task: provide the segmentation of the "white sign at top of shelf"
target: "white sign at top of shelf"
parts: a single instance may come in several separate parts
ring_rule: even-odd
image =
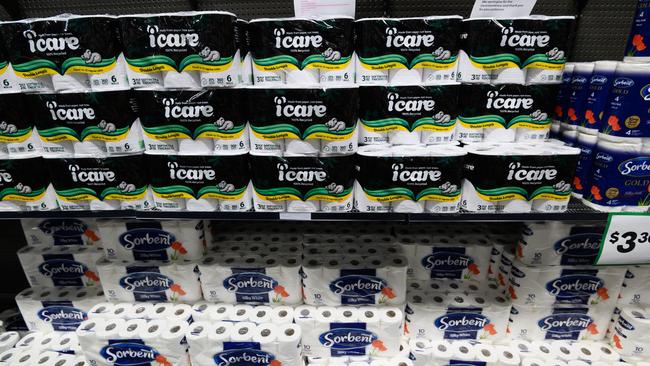
[[[650,263],[650,213],[612,213],[609,217],[607,228],[602,240],[600,252],[595,264],[602,265],[643,264]]]
[[[296,17],[302,17],[306,18],[321,17],[330,15],[355,17],[355,12],[356,0],[294,0],[294,9]]]
[[[470,16],[474,18],[479,17],[512,17],[529,16],[537,0],[476,0]]]

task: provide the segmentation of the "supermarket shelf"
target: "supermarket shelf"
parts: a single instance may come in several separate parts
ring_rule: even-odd
[[[300,221],[381,221],[404,222],[440,222],[463,221],[490,222],[543,221],[551,220],[574,221],[603,221],[607,219],[608,214],[591,209],[576,200],[572,200],[567,211],[563,213],[531,213],[493,214],[462,212],[455,214],[434,214],[424,213],[420,214],[390,213],[385,214],[353,212],[345,213],[282,213],[260,212],[195,212],[141,211],[128,210],[118,211],[45,211],[23,212],[0,212],[0,220],[30,218],[112,218],[167,219],[200,219],[244,221],[248,220],[269,221],[283,220]]]

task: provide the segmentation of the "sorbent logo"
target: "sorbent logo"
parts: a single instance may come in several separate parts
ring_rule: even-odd
[[[375,276],[365,275],[346,275],[336,279],[329,284],[329,288],[334,294],[349,297],[364,297],[373,296],[381,292],[385,288],[387,287],[387,282],[383,279]]]
[[[461,253],[440,251],[426,256],[422,258],[421,263],[426,270],[445,271],[461,271],[466,269],[474,260],[470,257]]]
[[[348,350],[362,348],[369,346],[374,341],[378,339],[377,335],[365,329],[349,328],[336,328],[323,333],[319,337],[320,343],[325,347],[337,350]]]
[[[586,233],[580,234],[572,235],[556,242],[554,245],[554,250],[561,255],[575,257],[590,257],[598,254],[600,246],[601,235],[594,233]]]
[[[142,228],[129,230],[119,236],[118,241],[125,249],[134,251],[135,252],[156,252],[168,249],[176,241],[176,237],[172,234],[163,230],[152,228]]]
[[[95,110],[91,107],[60,107],[56,101],[46,101],[45,104],[49,111],[53,121],[73,121],[92,120],[96,118]]]
[[[386,39],[386,47],[389,48],[393,47],[398,48],[410,48],[429,47],[433,46],[435,38],[433,34],[419,34],[409,33],[399,34],[401,33],[396,27],[390,27],[385,29]]]
[[[579,332],[587,329],[592,322],[593,321],[591,317],[585,314],[575,313],[564,313],[562,314],[554,314],[543,318],[538,321],[538,325],[541,330],[552,333],[570,333]]]
[[[473,332],[482,330],[490,321],[487,317],[481,314],[459,312],[457,313],[452,313],[441,316],[435,319],[434,322],[435,327],[442,331],[449,332]]]
[[[243,272],[234,274],[224,279],[223,284],[224,287],[227,291],[242,294],[254,295],[259,294],[265,294],[270,292],[279,285],[278,281],[271,277],[261,273],[255,272]]]
[[[590,296],[598,292],[598,290],[604,286],[604,281],[596,276],[588,275],[566,275],[548,282],[546,288],[548,292],[558,298],[571,298],[585,296]]]
[[[487,91],[487,96],[486,109],[506,109],[510,110],[531,109],[534,103],[534,99],[530,97],[521,97],[499,96],[501,94],[497,91]]]
[[[614,80],[613,85],[614,87],[619,88],[623,88],[623,89],[632,87],[635,83],[633,79],[622,77]]]
[[[74,279],[82,277],[88,271],[88,267],[83,264],[73,260],[67,259],[52,259],[45,261],[38,266],[38,269],[40,273],[49,278],[56,279]]]
[[[216,366],[245,366],[260,365],[265,366],[270,364],[276,357],[272,354],[261,350],[249,349],[237,349],[233,350],[229,350],[218,353],[212,356]]]
[[[155,361],[159,353],[157,350],[149,346],[137,343],[125,342],[118,343],[114,343],[103,347],[100,351],[100,355],[109,363],[118,366],[133,366],[145,364],[149,364]]]
[[[61,237],[73,237],[81,235],[85,233],[88,227],[83,221],[75,219],[50,219],[42,221],[38,224],[38,228],[45,234],[50,235]]]
[[[80,323],[87,318],[87,314],[83,311],[77,308],[70,306],[49,306],[39,310],[36,315],[46,323],[50,323],[54,325],[71,325]]]
[[[619,164],[618,169],[621,174],[626,176],[639,177],[646,177],[650,176],[650,158],[644,157],[638,157],[631,159],[627,160]]]
[[[155,25],[150,25],[145,29],[149,35],[149,45],[153,48],[174,48],[197,47],[199,44],[199,34],[192,32],[182,33],[163,30],[161,31],[159,26]]]
[[[392,180],[394,182],[400,181],[403,182],[425,182],[429,181],[434,182],[440,180],[442,173],[441,171],[433,169],[428,170],[424,169],[411,169],[407,167],[406,168],[404,164],[401,163],[397,164],[392,164],[391,168],[393,169]]]
[[[311,34],[299,34],[295,35],[287,34],[287,31],[283,28],[276,28],[272,31],[275,37],[275,48],[284,48],[288,49],[305,48],[318,48],[322,45],[323,41],[323,37],[319,34],[315,33]]]
[[[126,290],[136,293],[159,293],[168,290],[174,283],[174,281],[168,277],[159,273],[153,272],[140,272],[136,273],[128,274],[120,279],[119,282],[120,286]]]
[[[606,76],[602,75],[593,75],[590,80],[590,84],[600,86],[604,85],[608,82],[608,78]]]

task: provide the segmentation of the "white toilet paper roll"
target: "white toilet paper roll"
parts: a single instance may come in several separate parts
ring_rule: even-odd
[[[523,70],[517,67],[510,67],[508,68],[496,69],[492,71],[491,76],[493,84],[525,84],[526,80],[526,69]]]
[[[319,70],[315,68],[299,70],[290,70],[286,71],[286,84],[290,85],[301,86],[318,85],[319,79]]]
[[[116,90],[121,90],[128,89],[129,85],[126,68],[126,62],[122,53],[119,54],[115,67],[103,73],[93,74],[88,74],[89,83],[93,92],[99,91]]]
[[[317,155],[320,151],[321,148],[320,143],[320,139],[309,139],[305,140],[297,139],[284,139],[285,151],[288,153],[296,154],[313,155]]]
[[[416,145],[421,143],[421,131],[414,131],[412,132],[399,130],[397,131],[392,131],[388,133],[388,139],[390,144],[397,145]]]
[[[143,135],[143,139],[146,151],[149,154],[158,154],[173,155],[177,155],[179,150],[178,139],[170,139],[162,140],[154,139],[150,137],[145,133]]]
[[[465,341],[457,341],[453,343],[452,342],[451,346],[454,358],[465,361],[469,361],[473,360],[476,356],[476,351],[474,347],[471,342]]]
[[[88,75],[79,73],[74,73],[70,74],[63,75],[55,74],[52,75],[52,84],[54,88],[55,92],[82,92],[89,91],[90,85]]]
[[[298,200],[291,200],[286,202],[286,212],[316,212],[320,210],[320,201],[316,200],[310,200],[306,201]]]
[[[419,85],[423,84],[423,73],[422,68],[406,69],[408,68],[395,68],[388,71],[389,83],[395,85]]]
[[[250,153],[253,155],[265,155],[282,156],[283,151],[285,151],[285,140],[281,138],[277,139],[270,140],[264,139],[259,136],[254,132],[251,131],[250,136]]]
[[[358,57],[355,57],[356,65],[356,84],[379,85],[384,85],[389,83],[389,70],[372,70],[363,66],[359,61]]]
[[[333,85],[350,84],[354,84],[355,80],[355,71],[356,55],[353,54],[352,59],[344,68],[337,70],[325,70],[321,69],[319,75],[319,81],[321,85]]]
[[[521,361],[521,355],[514,350],[509,347],[505,346],[497,346],[498,361],[497,365],[502,366],[515,366],[520,365]]]
[[[213,140],[209,138],[200,138],[195,140],[191,139],[178,139],[178,155],[212,155],[214,148]]]
[[[9,349],[13,348],[20,339],[20,335],[18,332],[12,331],[10,332],[6,332],[1,334],[0,337],[0,353],[2,353],[8,350]]]
[[[200,73],[197,71],[185,71],[181,72],[173,71],[163,71],[163,84],[166,89],[196,89],[201,87],[200,77]]]
[[[209,198],[193,199],[195,198],[188,198],[185,202],[185,206],[187,211],[217,211],[219,207],[219,202],[217,199]]]
[[[358,181],[355,181],[354,186],[354,207],[358,209],[361,212],[374,212],[378,213],[383,212],[390,212],[391,206],[391,202],[382,202],[371,200],[368,195],[366,195]]]
[[[475,83],[489,84],[491,80],[491,71],[475,66],[471,61],[469,56],[466,52],[461,49],[459,53],[458,79],[462,82]]]

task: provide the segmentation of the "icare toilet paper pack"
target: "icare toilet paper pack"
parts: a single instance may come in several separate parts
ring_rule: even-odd
[[[146,170],[141,169],[144,165],[144,155],[131,155],[119,157],[97,158],[49,159],[47,164],[60,208],[64,210],[124,210],[128,209],[149,210],[153,208],[153,202],[149,186],[149,178]]]
[[[638,265],[634,266],[629,266],[625,275],[625,278],[619,295],[618,306],[640,306],[645,307],[650,306],[650,284],[647,280],[650,273],[650,266],[646,265]]]
[[[15,159],[0,161],[0,174],[3,178],[0,181],[0,211],[46,211],[56,209],[58,206],[54,189],[47,174],[42,174],[46,170],[48,165],[43,158],[34,155]]]
[[[3,40],[18,88],[22,92],[37,92],[41,93],[122,90],[128,88],[125,63],[122,48],[119,25],[116,17],[107,15],[75,15],[66,14],[48,18],[36,18],[2,23]]]
[[[251,44],[248,21],[241,19],[237,19],[235,30],[235,40],[239,53],[239,71],[238,80],[240,85],[253,85],[252,57],[250,52]]]
[[[20,292],[15,299],[27,327],[32,331],[74,331],[80,323],[87,319],[89,310],[98,302],[102,302],[104,295],[100,287],[90,288],[71,287],[59,288],[34,287]]]
[[[365,18],[355,21],[357,65],[357,84],[400,84],[414,85],[455,83],[457,76],[459,41],[462,20],[460,16],[432,16],[417,18]]]
[[[82,219],[20,219],[26,241],[29,246],[47,246],[70,245],[83,245],[101,247],[101,238],[95,220],[90,218]]]
[[[43,148],[44,158],[75,158],[92,157],[96,158],[140,153],[144,148],[141,129],[136,110],[135,102],[130,91],[111,91],[96,93],[37,94],[28,96],[39,136]]]
[[[0,158],[4,159],[13,158],[18,158],[22,156],[30,156],[36,154],[40,154],[42,150],[40,139],[35,129],[36,125],[35,120],[30,113],[31,110],[34,106],[31,101],[31,97],[23,94],[13,94],[3,95],[0,86],[0,117],[2,121],[0,124]]]
[[[271,156],[251,156],[251,166],[253,189],[253,203],[256,211],[267,212],[350,212],[353,207],[353,196],[354,156],[332,156],[322,157],[285,154],[285,157]]]
[[[365,146],[360,148],[357,158],[357,173],[355,185],[355,208],[362,212],[398,212],[419,213],[423,212],[446,213],[458,212],[460,206],[461,178],[462,166],[466,153],[460,148],[449,145],[415,146]]]
[[[302,342],[304,355],[314,357],[370,356],[383,358],[395,356],[399,353],[400,341],[403,330],[403,313],[398,307],[383,307],[379,308],[363,306],[357,308],[349,306],[337,307],[304,305],[295,308],[295,322],[302,330]]]
[[[525,224],[517,249],[517,258],[525,264],[545,266],[552,265],[593,265],[599,253],[601,241],[605,226],[583,223],[566,223],[558,221],[549,221],[547,222],[530,222]]]
[[[53,287],[66,286],[81,286],[90,287],[101,285],[97,272],[96,262],[102,257],[102,250],[94,247],[82,246],[32,247],[28,246],[21,249],[17,253],[26,276],[31,286]]]
[[[302,294],[300,265],[301,261],[299,255],[274,255],[263,257],[252,254],[243,255],[235,254],[208,255],[200,262],[198,267],[201,278],[201,285],[205,299],[210,302],[234,303],[269,304],[274,306],[285,305],[294,305],[302,303]]]
[[[530,144],[500,144],[479,143],[466,145],[464,149],[469,153],[465,159],[464,172],[462,208],[474,212],[563,212],[567,209],[571,194],[571,185],[580,150],[550,143]]]
[[[571,16],[547,17],[535,16],[508,19],[498,18],[472,18],[463,20],[463,31],[458,73],[460,81],[469,83],[520,84],[551,84],[560,82],[564,65],[568,57],[569,47],[569,36],[576,18]]]
[[[358,88],[350,87],[306,88],[291,88],[273,89],[251,88],[247,89],[248,99],[248,116],[250,125],[251,155],[268,155],[281,156],[285,153],[308,155],[350,155],[356,152],[358,143],[357,119],[358,99]]]
[[[223,211],[227,212],[248,211],[252,208],[252,189],[250,183],[251,174],[248,154],[221,156],[181,156],[159,155],[146,155],[146,160],[151,176],[156,178],[151,185],[153,198],[156,208],[165,211]]]
[[[105,238],[104,252],[108,260],[156,260],[169,261],[198,260],[203,257],[205,250],[205,228],[203,220],[134,220],[104,219],[97,222],[100,234]]]
[[[248,152],[249,148],[248,126],[243,113],[246,97],[242,89],[220,89],[216,90],[183,90],[147,91],[141,90],[134,92],[138,107],[145,145],[146,154],[171,155],[234,155]]]
[[[250,41],[250,52],[252,57],[253,77],[254,84],[266,87],[286,85],[319,85],[354,84],[355,80],[354,31],[354,19],[346,17],[316,17],[310,19],[300,18],[254,19],[247,24]]]
[[[119,16],[130,87],[136,89],[197,89],[201,87],[231,87],[239,84],[239,53],[235,39],[236,15],[226,12],[203,11],[199,12],[189,12],[158,14],[125,15]]]
[[[411,339],[423,338],[430,340],[472,340],[493,342],[507,337],[507,331],[511,305],[509,301],[503,296],[486,294],[477,294],[467,295],[460,293],[454,293],[446,294],[442,292],[423,290],[409,291],[405,313],[408,331],[407,336]]]
[[[134,261],[120,260],[110,261],[104,258],[97,262],[99,274],[103,279],[102,284],[107,300],[113,302],[121,301],[130,302],[134,301],[157,302],[169,302],[192,303],[202,299],[201,288],[198,274],[196,270],[196,262],[187,260],[181,260],[174,262],[152,261]]]
[[[359,143],[364,145],[373,144],[412,145],[421,143],[428,144],[448,143],[454,140],[458,110],[458,92],[461,86],[455,85],[443,85],[441,86],[365,86],[359,88]]]
[[[194,323],[190,326],[186,337],[189,348],[189,355],[193,365],[203,366],[220,365],[252,364],[259,365],[277,365],[298,366],[303,364],[301,342],[303,330],[297,324],[283,324],[263,323],[258,325],[248,322],[233,323],[228,321],[210,322],[199,321]]]
[[[460,87],[459,94],[463,101],[459,110],[456,134],[457,139],[466,143],[479,142],[539,142],[547,139],[552,119],[553,96],[557,87],[549,85],[533,85],[529,86],[508,84],[495,86],[487,85],[464,85]]]

